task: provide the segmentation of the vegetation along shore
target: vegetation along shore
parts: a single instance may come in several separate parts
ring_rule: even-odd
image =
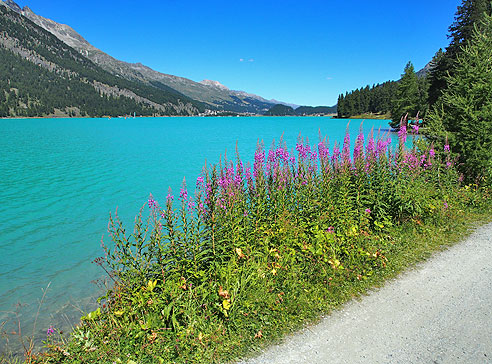
[[[151,196],[136,220],[133,232],[129,234],[116,215],[111,216],[109,228],[113,242],[106,247],[106,255],[96,262],[107,270],[114,282],[98,309],[82,317],[81,323],[67,340],[53,326],[47,334],[46,353],[26,358],[32,363],[88,363],[103,362],[146,363],[225,362],[245,354],[253,347],[259,347],[363,292],[459,237],[470,227],[471,222],[487,219],[492,201],[489,187],[463,184],[449,145],[437,148],[423,139],[415,139],[412,149],[405,149],[406,127],[401,125],[399,146],[392,147],[386,135],[358,135],[352,154],[348,134],[341,146],[334,144],[331,149],[325,139],[312,146],[300,138],[293,154],[281,140],[268,151],[260,144],[255,154],[253,166],[244,165],[238,155],[234,160],[206,168],[197,181],[193,195],[185,183],[176,197],[170,190],[165,202],[161,204]]]

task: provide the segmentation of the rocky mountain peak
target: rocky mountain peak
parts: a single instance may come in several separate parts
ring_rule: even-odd
[[[14,1],[10,0],[0,0],[0,4],[5,6],[18,13],[21,13],[22,11],[22,10],[19,5],[17,5]]]
[[[22,13],[23,15],[30,14],[34,14],[34,13],[28,6],[24,6],[23,10],[22,8]]]
[[[211,86],[218,88],[222,90],[229,90],[229,88],[217,81],[211,80],[204,80],[200,82],[200,83],[204,85]]]

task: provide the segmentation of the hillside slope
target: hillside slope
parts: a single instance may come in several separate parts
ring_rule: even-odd
[[[3,3],[13,10],[18,12],[54,35],[59,39],[108,72],[128,80],[139,81],[151,86],[166,90],[171,88],[195,100],[202,102],[210,109],[224,110],[237,112],[264,113],[279,101],[267,100],[259,96],[241,91],[231,90],[216,81],[205,80],[201,82],[196,82],[185,78],[158,72],[140,63],[129,63],[118,60],[98,49],[92,45],[68,25],[61,24],[36,14],[27,6],[21,9],[13,0],[9,0]]]
[[[194,115],[205,109],[203,105],[165,86],[158,88],[138,82],[122,79],[107,72],[47,31],[12,9],[14,3],[10,1],[4,6],[0,6],[0,116],[42,116],[56,113],[70,115],[94,116],[131,114],[136,113],[140,115]]]

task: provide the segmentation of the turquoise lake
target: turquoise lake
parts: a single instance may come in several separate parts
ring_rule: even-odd
[[[27,335],[31,332],[43,291],[50,284],[38,317],[35,335],[41,337],[50,325],[67,330],[77,321],[83,311],[91,309],[101,289],[91,281],[104,278],[104,272],[90,261],[102,255],[101,238],[108,244],[107,226],[109,213],[117,209],[128,231],[132,229],[133,219],[152,193],[157,201],[164,200],[169,187],[178,192],[184,176],[191,191],[205,162],[217,162],[226,150],[229,157],[234,157],[236,141],[241,158],[251,161],[258,139],[263,139],[267,148],[283,135],[289,149],[294,148],[299,132],[313,144],[318,142],[319,133],[329,137],[331,148],[335,140],[342,143],[348,121],[321,117],[226,117],[220,118],[198,117],[174,118],[101,119],[54,119],[0,120],[0,257],[0,322],[14,319],[16,310]],[[388,129],[388,121],[368,120],[363,123],[364,134],[368,134],[371,129]],[[353,143],[358,133],[361,121],[353,120],[349,127]]]

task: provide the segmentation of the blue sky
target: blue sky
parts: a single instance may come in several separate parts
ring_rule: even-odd
[[[196,81],[207,79],[217,80],[230,88],[301,105],[334,105],[339,94],[365,85],[398,79],[407,61],[412,61],[417,70],[423,67],[439,48],[448,46],[447,31],[461,0],[388,0],[374,1],[344,0],[264,1],[180,0],[147,1],[111,0],[18,0],[20,6],[28,6],[37,14],[71,26],[93,45],[116,58],[129,62],[140,62],[161,72],[189,78]]]

